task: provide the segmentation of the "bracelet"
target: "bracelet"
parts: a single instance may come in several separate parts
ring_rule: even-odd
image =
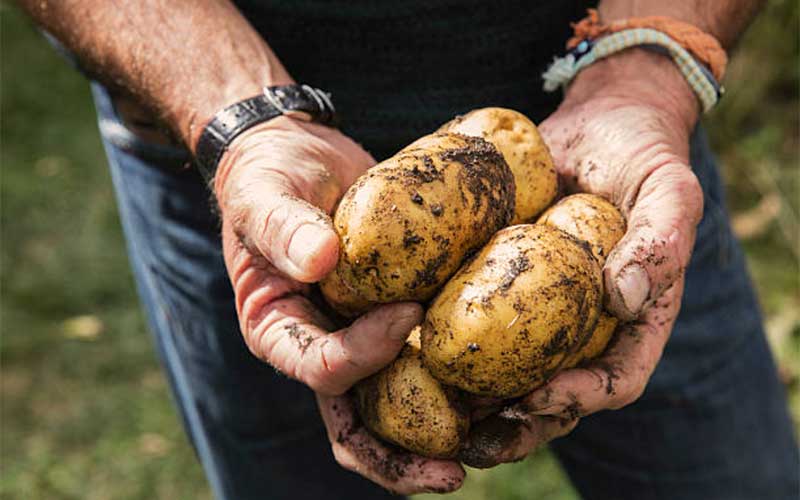
[[[653,16],[624,19],[605,24],[601,22],[597,9],[588,9],[588,15],[579,22],[571,24],[575,35],[567,42],[568,53],[564,57],[556,58],[544,74],[544,90],[550,92],[567,85],[579,71],[596,61],[628,48],[637,47],[655,51],[671,57],[700,101],[705,113],[717,103],[724,91],[720,83],[724,75],[727,63],[727,54],[715,37],[690,24],[664,16]]]
[[[718,101],[724,90],[712,73],[695,59],[688,51],[667,35],[657,30],[646,28],[634,28],[607,35],[597,40],[585,39],[581,41],[564,57],[556,58],[543,75],[545,91],[550,92],[568,85],[578,72],[598,60],[632,47],[640,47],[667,53],[673,60],[700,101],[705,112],[709,111]]]
[[[701,30],[695,26],[670,17],[662,16],[652,16],[631,18],[614,21],[608,24],[602,24],[597,9],[588,9],[586,17],[577,23],[571,23],[575,35],[567,43],[567,49],[573,49],[584,39],[597,39],[605,35],[636,28],[649,28],[663,33],[675,41],[681,46],[694,55],[701,64],[709,68],[717,82],[723,79],[727,63],[727,54],[715,37]]]

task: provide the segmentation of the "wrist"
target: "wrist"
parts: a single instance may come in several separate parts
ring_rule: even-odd
[[[335,130],[323,125],[310,122],[305,122],[286,116],[279,116],[253,126],[236,137],[222,155],[218,163],[211,187],[221,209],[224,210],[226,199],[226,187],[238,166],[248,167],[254,161],[253,154],[260,154],[259,150],[269,143],[277,141],[282,149],[294,144],[301,144],[309,142],[310,135],[318,136]]]
[[[224,52],[232,54],[222,63],[205,65],[199,64],[196,72],[192,73],[192,84],[189,91],[185,92],[185,86],[177,86],[173,91],[175,95],[165,101],[174,104],[167,111],[170,123],[193,154],[196,152],[197,143],[205,128],[219,112],[231,105],[262,93],[264,87],[293,84],[294,80],[277,57],[258,34],[250,30],[238,34],[238,43]]]
[[[683,128],[689,133],[694,126],[700,114],[699,101],[675,64],[669,57],[635,47],[597,61],[578,73],[566,93],[562,106],[568,107],[581,104],[591,99],[600,98],[619,100],[627,100],[650,106],[663,112],[667,118]]]
[[[214,119],[215,115],[224,109],[233,104],[255,96],[261,94],[264,86],[272,85],[272,83],[261,85],[253,81],[249,81],[231,85],[227,89],[222,89],[211,99],[198,104],[192,111],[189,117],[184,123],[185,137],[193,153],[196,152],[198,141],[206,126]],[[286,83],[293,83],[290,80]]]
[[[217,113],[233,104],[263,93],[263,88],[275,85],[285,85],[295,83],[284,70],[278,75],[272,77],[265,75],[261,78],[245,78],[235,81],[228,82],[215,88],[212,92],[186,106],[186,110],[178,121],[178,127],[182,137],[192,153],[196,152],[197,143],[205,128],[213,119]]]
[[[278,120],[279,124],[294,122],[294,129],[302,130],[301,123],[314,123],[319,125],[332,126],[337,123],[337,115],[329,93],[307,85],[290,84],[265,88],[257,95],[235,103],[216,114],[201,134],[195,145],[194,157],[196,166],[207,183],[212,183],[219,170],[220,162],[229,150],[235,149],[241,142],[236,139],[244,135],[243,140],[251,136],[246,133],[259,125],[283,117],[295,119],[288,122]],[[261,127],[256,130],[262,131],[267,129]],[[265,137],[262,133],[259,137]]]

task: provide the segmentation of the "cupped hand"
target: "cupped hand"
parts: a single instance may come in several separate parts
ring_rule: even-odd
[[[668,58],[634,49],[584,69],[568,92],[562,105],[539,128],[552,153],[567,192],[590,192],[605,197],[620,209],[629,223],[626,234],[609,255],[603,271],[607,309],[625,322],[604,354],[586,365],[560,372],[546,384],[491,419],[503,419],[503,425],[492,423],[476,426],[467,448],[483,466],[521,459],[536,447],[571,430],[580,417],[602,410],[622,408],[640,397],[660,358],[680,308],[684,282],[684,272],[692,253],[696,229],[703,212],[703,192],[688,162],[690,133],[697,116],[696,98]],[[490,452],[482,443],[497,441],[498,428],[504,433],[505,444]]]
[[[376,308],[340,330],[316,307],[312,285],[335,267],[340,245],[329,215],[342,195],[360,174],[376,162],[369,154],[339,131],[325,126],[280,117],[252,128],[237,138],[221,160],[213,186],[220,208],[224,257],[235,295],[240,328],[250,352],[281,372],[308,385],[316,394],[335,457],[340,464],[395,492],[407,494],[423,491],[450,491],[459,487],[463,479],[463,470],[457,463],[427,459],[390,450],[362,428],[345,391],[359,380],[381,369],[396,357],[411,329],[422,320],[422,308],[415,303],[399,303]]]

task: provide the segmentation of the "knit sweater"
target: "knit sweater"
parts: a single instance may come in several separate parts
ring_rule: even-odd
[[[569,23],[582,17],[590,3],[576,0],[543,0],[528,2],[501,0],[406,0],[384,1],[350,0],[237,0],[236,4],[276,53],[295,80],[325,89],[333,94],[334,102],[343,120],[342,129],[380,160],[457,115],[478,107],[501,106],[518,110],[538,122],[554,110],[561,95],[543,93],[541,75],[555,54],[561,53],[571,32]]]

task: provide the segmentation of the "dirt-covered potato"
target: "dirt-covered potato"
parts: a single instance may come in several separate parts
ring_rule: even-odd
[[[543,141],[535,125],[524,115],[514,110],[495,107],[489,107],[475,110],[442,126],[440,130],[481,137],[494,144],[504,157],[514,175],[516,186],[516,207],[512,225],[531,221],[554,201],[558,193],[558,178],[549,149]]]
[[[478,395],[502,398],[521,396],[546,382],[584,342],[586,337],[594,327],[602,308],[602,277],[600,267],[587,244],[560,230],[547,225],[514,225],[498,232],[474,259],[465,264],[445,286],[427,311],[421,334],[423,362],[439,381]]]
[[[326,302],[338,313],[344,317],[351,318],[359,315],[369,310],[375,303],[364,298],[357,289],[352,287],[345,281],[337,270],[334,270],[320,282],[320,289]]]
[[[626,231],[626,221],[620,212],[609,202],[603,198],[592,194],[575,194],[564,198],[545,212],[537,222],[554,226],[586,242],[591,246],[593,254],[601,266],[605,265],[606,258]],[[601,315],[594,330],[577,353],[565,364],[565,368],[573,367],[585,361],[599,356],[605,349],[613,335],[618,324],[618,319],[604,311]]]
[[[585,344],[565,362],[563,368],[572,368],[586,361],[597,357],[604,352],[614,334],[620,320],[604,310],[600,315],[595,327],[590,336],[585,340]]]
[[[468,432],[469,424],[468,414],[457,396],[455,389],[444,386],[435,379],[422,364],[420,353],[419,326],[412,333],[400,355],[393,363],[374,375],[356,384],[354,389],[356,405],[366,427],[385,440],[424,456],[442,458],[451,458],[455,456]]]
[[[626,231],[626,222],[624,218],[614,205],[598,195],[582,193],[568,196],[562,199],[543,213],[537,222],[554,226],[590,244],[594,255],[603,267],[608,255]]]
[[[344,195],[335,213],[334,226],[341,240],[339,261],[335,270],[320,282],[322,293],[332,306],[345,316],[353,316],[376,304],[408,300],[427,301],[459,267],[466,255],[477,250],[499,229],[507,225],[513,216],[515,187],[512,173],[502,156],[492,144],[480,138],[448,133],[437,133],[423,138],[391,158],[370,169],[356,181]]]

